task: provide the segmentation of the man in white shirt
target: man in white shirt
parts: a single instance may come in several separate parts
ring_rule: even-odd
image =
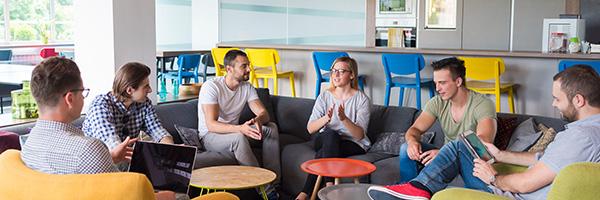
[[[199,134],[206,149],[210,151],[225,152],[229,152],[233,153],[239,164],[249,166],[260,166],[251,149],[250,143],[262,143],[262,154],[264,167],[274,172],[280,177],[280,158],[278,132],[277,125],[269,121],[269,116],[267,111],[259,99],[255,88],[248,82],[250,71],[249,61],[246,54],[242,51],[238,50],[232,50],[227,53],[224,58],[224,63],[227,73],[225,77],[218,77],[203,84],[199,95],[198,116],[199,123],[198,124]],[[257,116],[239,125],[240,116],[246,103],[249,105],[249,109]]]

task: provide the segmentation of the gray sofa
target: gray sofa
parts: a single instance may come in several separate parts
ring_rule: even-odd
[[[281,165],[281,199],[291,199],[301,190],[305,181],[306,175],[300,168],[301,163],[314,158],[315,153],[311,140],[311,136],[305,129],[314,104],[314,99],[296,98],[268,95],[268,90],[258,89],[259,96],[269,112],[272,121],[278,125],[280,135]],[[415,120],[419,113],[415,108],[373,105],[371,109],[371,116],[367,136],[374,142],[379,134],[385,132],[405,132]],[[176,142],[181,142],[174,127],[175,124],[191,128],[197,128],[197,99],[184,102],[176,102],[160,104],[156,107],[157,113],[164,127],[173,134]],[[396,155],[391,154],[367,152],[367,154],[352,156],[351,158],[372,162],[378,169],[370,175],[362,178],[360,182],[386,185],[395,183],[399,178],[399,161]],[[531,117],[538,123],[542,123],[559,131],[563,130],[565,122],[559,119],[537,116],[498,113],[498,117],[516,116],[519,123]],[[196,167],[226,164],[236,164],[234,159],[208,153],[197,155]],[[443,145],[443,133],[438,123],[429,130],[435,133],[432,144],[439,147]],[[33,123],[32,123],[0,129],[23,134],[28,132]],[[247,107],[243,113],[240,121],[245,121],[254,116]],[[255,147],[255,155],[261,160],[261,147]],[[74,123],[80,126],[83,117]]]

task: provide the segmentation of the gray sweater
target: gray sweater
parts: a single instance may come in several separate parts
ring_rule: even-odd
[[[320,130],[321,132],[325,127],[336,131],[341,135],[343,139],[352,141],[356,143],[366,151],[370,148],[371,143],[367,135],[367,131],[370,115],[370,107],[371,105],[369,97],[364,94],[363,92],[359,91],[344,102],[335,98],[335,97],[329,90],[327,90],[320,94],[316,100],[309,121],[313,121],[319,119],[327,114],[327,110],[335,105],[333,115],[331,121]],[[341,103],[343,103],[345,107],[345,114],[349,120],[350,120],[355,124],[363,129],[365,137],[359,141],[353,139],[351,134],[344,126],[338,117],[338,108]]]

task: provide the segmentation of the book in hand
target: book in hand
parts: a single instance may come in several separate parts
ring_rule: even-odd
[[[459,135],[459,139],[465,144],[474,158],[478,158],[483,160],[491,164],[495,162],[495,158],[491,155],[486,147],[481,141],[477,135],[473,131],[469,130],[468,130],[460,134]]]

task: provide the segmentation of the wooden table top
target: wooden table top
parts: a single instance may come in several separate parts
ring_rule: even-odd
[[[318,175],[337,178],[354,177],[358,177],[366,175],[372,173],[376,168],[373,164],[363,161],[354,159],[342,158],[320,158],[306,161],[301,165],[301,169],[308,173]]]
[[[232,190],[253,188],[270,183],[275,180],[276,174],[269,170],[261,168],[248,166],[235,166],[216,166],[197,169],[193,171],[190,185],[195,187],[222,190]]]

